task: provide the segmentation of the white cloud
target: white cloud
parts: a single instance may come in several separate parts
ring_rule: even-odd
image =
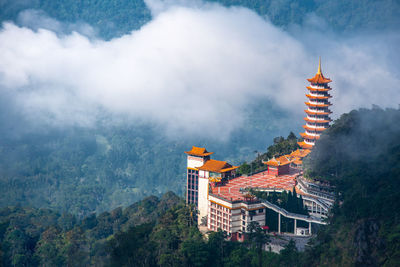
[[[338,40],[334,35],[318,32],[299,34],[301,30],[290,34],[279,29],[247,9],[195,4],[156,6],[157,1],[152,0],[154,19],[140,29],[122,37],[106,41],[86,37],[76,32],[66,35],[57,35],[53,30],[39,29],[35,31],[9,23],[4,24],[0,34],[0,89],[13,93],[16,99],[28,116],[53,123],[77,123],[87,125],[94,121],[101,110],[120,116],[125,116],[133,120],[142,119],[165,126],[168,131],[174,133],[208,135],[223,138],[240,125],[244,117],[244,109],[262,97],[270,97],[282,107],[300,113],[304,108],[306,78],[311,78],[315,74],[318,55],[322,55],[324,72],[333,79],[334,109],[337,113],[373,103],[383,106],[396,106],[400,101],[400,92],[394,89],[399,82],[399,67],[390,68],[390,57],[383,52],[388,48],[385,37],[377,46],[366,42],[372,39],[360,37]],[[391,42],[398,42],[398,34]]]

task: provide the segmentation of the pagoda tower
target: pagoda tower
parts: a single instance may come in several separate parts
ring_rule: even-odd
[[[329,116],[332,113],[329,108],[332,104],[328,101],[331,96],[328,92],[332,89],[327,85],[332,81],[328,78],[325,78],[321,71],[321,59],[320,59],[317,73],[312,79],[307,79],[311,84],[306,88],[310,91],[306,95],[309,100],[305,103],[308,107],[304,112],[308,115],[303,119],[307,122],[303,127],[305,130],[305,132],[300,134],[304,141],[298,143],[302,149],[311,149],[314,145],[316,140],[320,139],[320,134],[329,127],[331,120]]]

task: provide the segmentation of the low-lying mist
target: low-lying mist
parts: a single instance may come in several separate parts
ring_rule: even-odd
[[[286,30],[277,27],[248,9],[236,7],[228,8],[215,4],[206,4],[201,2],[147,1],[148,6],[152,11],[153,19],[138,30],[124,36],[107,41],[95,37],[96,30],[85,24],[65,25],[37,11],[25,11],[20,14],[18,25],[12,22],[3,23],[0,33],[0,88],[5,110],[17,110],[20,117],[35,125],[67,126],[71,125],[92,126],[105,116],[113,121],[145,121],[163,129],[167,136],[184,137],[206,136],[220,140],[226,140],[234,130],[240,129],[248,118],[248,111],[260,99],[268,99],[287,112],[292,113],[300,119],[304,108],[306,79],[315,75],[317,69],[318,57],[322,55],[322,68],[324,75],[332,79],[333,110],[336,117],[342,113],[358,107],[370,107],[372,103],[385,107],[396,107],[400,102],[399,79],[399,54],[400,34],[396,32],[362,33],[349,36],[341,36],[331,31],[317,14],[309,14],[306,25],[292,25]],[[4,120],[14,118],[3,115]]]

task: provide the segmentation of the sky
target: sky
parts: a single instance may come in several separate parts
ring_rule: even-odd
[[[56,21],[40,11],[30,10],[21,13],[17,23],[4,22],[0,31],[0,92],[3,104],[19,110],[27,120],[52,125],[72,125],[91,126],[104,114],[134,122],[140,120],[160,126],[168,133],[176,135],[211,135],[226,139],[233,130],[240,129],[246,117],[246,111],[260,100],[268,98],[281,108],[295,114],[301,114],[305,108],[307,79],[313,77],[317,71],[318,57],[322,56],[322,73],[331,79],[334,117],[355,108],[370,107],[373,103],[382,107],[398,107],[400,103],[400,91],[398,87],[400,80],[399,54],[400,34],[396,32],[363,33],[343,36],[331,31],[324,21],[315,14],[308,14],[305,25],[292,25],[284,30],[271,24],[268,20],[247,9],[236,7],[228,8],[215,4],[206,4],[200,1],[174,1],[146,0],[154,18],[141,28],[123,36],[106,41],[96,37],[97,30],[86,24],[67,24]]]

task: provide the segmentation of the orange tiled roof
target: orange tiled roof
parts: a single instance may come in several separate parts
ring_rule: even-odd
[[[196,156],[202,156],[200,157],[208,156],[214,153],[215,152],[209,152],[204,148],[192,146],[192,149],[189,151],[185,151],[186,154]]]
[[[312,149],[313,147],[313,145],[306,144],[303,140],[303,142],[298,142],[298,145],[304,149]]]
[[[309,135],[306,133],[300,133],[300,136],[304,138],[311,139],[313,139],[317,140],[321,137],[319,136],[315,136]]]
[[[306,122],[317,123],[328,123],[332,120],[331,119],[327,120],[321,119],[312,120],[306,117],[304,117],[304,119]]]
[[[302,160],[298,158],[297,158],[293,160],[293,163],[297,165],[302,165]]]
[[[200,167],[196,168],[200,170],[215,172],[220,173],[221,173],[230,171],[238,168],[238,166],[233,166],[226,162],[227,161],[222,161],[210,159],[211,160],[206,161],[204,165]]]
[[[306,149],[298,149],[294,151],[290,154],[290,156],[295,157],[302,158],[308,155],[311,151],[312,150]]]
[[[328,115],[332,113],[331,111],[323,112],[316,112],[307,110],[303,110],[306,111],[304,112],[310,115]]]
[[[323,84],[331,82],[332,81],[328,78],[325,78],[322,73],[321,68],[321,59],[320,57],[318,68],[317,74],[312,78],[307,80],[312,83]]]
[[[291,160],[290,159],[287,155],[285,155],[278,158],[274,158],[264,163],[270,166],[283,166],[289,164],[290,164]]]
[[[306,98],[307,97],[311,99],[328,99],[332,97],[331,95],[323,96],[313,96],[309,94],[306,94]]]
[[[332,81],[328,78],[325,78],[322,73],[317,73],[313,78],[307,79],[309,82],[319,84],[323,84],[331,82]]]

